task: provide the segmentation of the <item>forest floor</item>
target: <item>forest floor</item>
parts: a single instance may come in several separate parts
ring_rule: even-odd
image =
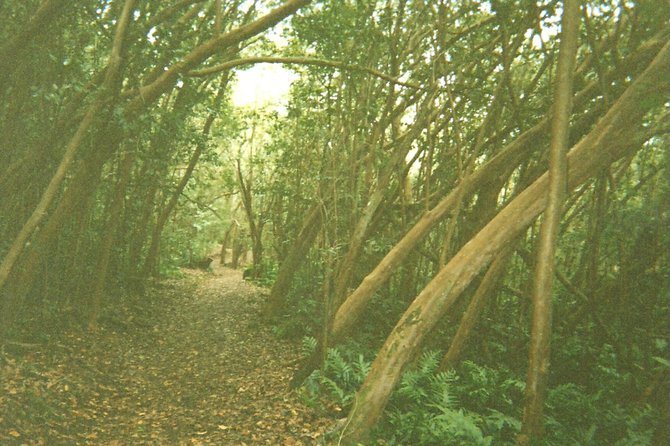
[[[71,332],[44,344],[16,344],[0,353],[0,445],[285,445],[322,444],[325,430],[334,422],[303,403],[299,395],[289,390],[288,383],[299,358],[300,346],[294,342],[278,339],[268,326],[260,323],[259,313],[264,291],[244,281],[240,272],[215,266],[212,272],[184,270],[184,279],[161,281],[147,293],[139,308],[129,308],[102,319],[99,329],[91,335],[85,331]]]

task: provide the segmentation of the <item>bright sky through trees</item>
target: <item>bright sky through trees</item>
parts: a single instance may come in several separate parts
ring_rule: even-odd
[[[291,83],[296,76],[293,72],[280,65],[270,64],[259,64],[239,73],[233,89],[232,100],[234,105],[240,107],[263,107],[274,106],[279,111],[283,110],[286,102],[288,98],[288,94]]]

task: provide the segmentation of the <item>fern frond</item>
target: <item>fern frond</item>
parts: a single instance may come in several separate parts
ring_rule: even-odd
[[[316,350],[318,343],[317,339],[311,336],[304,336],[302,340],[302,353],[303,357],[308,357],[313,354]]]
[[[363,381],[368,374],[371,368],[371,362],[365,360],[363,355],[359,354],[357,358],[353,363],[354,375],[355,381],[357,385],[363,382]]]
[[[422,375],[426,376],[431,374],[435,372],[439,365],[440,361],[440,357],[439,352],[431,350],[423,353],[419,362],[419,369]]]

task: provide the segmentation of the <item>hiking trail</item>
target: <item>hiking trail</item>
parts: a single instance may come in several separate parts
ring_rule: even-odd
[[[140,311],[131,308],[102,320],[98,331],[72,333],[18,356],[7,353],[0,357],[0,371],[4,388],[0,394],[0,443],[42,445],[67,444],[116,445],[298,445],[321,444],[324,432],[333,422],[301,403],[298,395],[287,388],[293,369],[299,360],[300,348],[296,342],[279,339],[259,320],[264,290],[242,280],[242,272],[220,267],[216,261],[211,272],[184,270],[184,278],[161,281],[149,290]]]

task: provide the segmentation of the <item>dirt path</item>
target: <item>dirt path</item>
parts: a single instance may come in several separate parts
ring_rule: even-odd
[[[25,419],[0,412],[0,444],[203,445],[283,445],[318,444],[329,421],[317,417],[288,390],[288,383],[299,349],[296,345],[276,338],[267,326],[261,325],[258,316],[262,299],[261,290],[243,281],[239,271],[217,269],[211,273],[187,271],[185,279],[166,283],[151,299],[150,319],[138,321],[121,316],[108,322],[93,339],[73,335],[63,355],[36,352],[29,360],[43,365],[32,379],[37,392],[27,393],[18,379],[7,390],[7,400],[0,400],[0,410],[6,410],[23,398],[29,401],[37,396],[49,401],[56,397],[60,413],[35,414],[31,407],[25,408]],[[28,425],[27,419],[39,421],[41,426]],[[21,373],[21,361],[12,366]]]

